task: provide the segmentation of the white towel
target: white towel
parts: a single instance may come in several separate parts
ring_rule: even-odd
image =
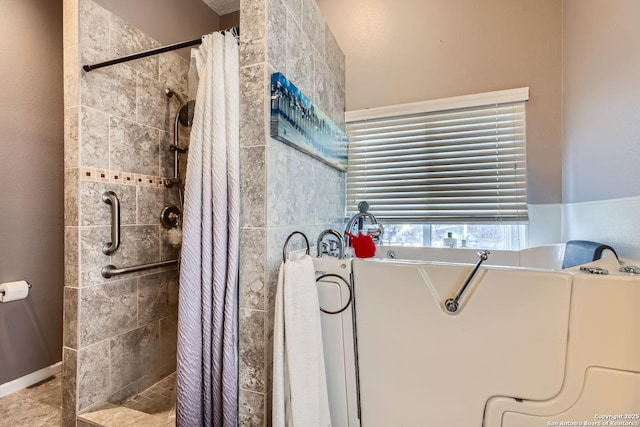
[[[313,262],[309,255],[293,254],[289,260],[281,265],[279,274],[275,305],[273,371],[273,392],[272,419],[273,427],[327,427],[331,425],[322,342],[322,335],[318,295],[316,286]]]

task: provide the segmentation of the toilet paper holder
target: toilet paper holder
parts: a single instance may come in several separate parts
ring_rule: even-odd
[[[5,292],[4,290],[0,290],[0,295],[4,297],[5,296]],[[32,287],[32,286],[28,281],[24,281],[26,282],[29,289],[33,288]]]

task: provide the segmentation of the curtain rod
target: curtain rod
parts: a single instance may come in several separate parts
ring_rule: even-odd
[[[100,68],[137,59],[175,50],[201,44],[202,38],[196,39],[173,44],[126,56],[94,64],[87,64],[82,66],[83,70],[87,72]],[[239,29],[235,27],[228,30],[222,30],[219,32],[231,31],[234,36],[239,37]]]

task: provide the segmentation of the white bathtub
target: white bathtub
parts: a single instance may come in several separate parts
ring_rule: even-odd
[[[540,268],[552,270],[562,268],[565,244],[550,244],[517,251],[499,250],[491,250],[491,254],[485,265],[521,267]],[[477,253],[478,249],[464,248],[449,249],[424,247],[386,246],[378,246],[376,257],[381,258],[389,258],[390,251],[396,254],[396,259],[462,263],[475,263],[477,259]]]
[[[340,392],[331,395],[333,426],[493,426],[545,426],[563,422],[605,422],[605,415],[640,414],[640,278],[629,274],[591,275],[583,272],[542,270],[543,265],[555,269],[553,250],[545,249],[503,255],[511,267],[490,266],[496,261],[495,251],[480,269],[461,300],[459,311],[453,315],[445,310],[443,301],[455,295],[476,262],[475,250],[432,249],[430,254],[436,261],[400,260],[319,260],[316,266],[323,271],[353,271],[357,336],[350,335],[351,311],[334,316],[323,315],[323,329],[330,387],[340,383]],[[348,292],[335,283],[333,296],[321,292],[322,304],[339,304]],[[444,262],[447,256],[468,256],[467,264]],[[352,346],[357,338],[358,369]],[[360,409],[357,404],[356,376],[359,380]],[[394,248],[398,257],[406,255],[401,250],[414,248]]]

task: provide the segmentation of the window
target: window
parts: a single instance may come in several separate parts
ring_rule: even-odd
[[[358,202],[367,200],[371,210],[386,227],[384,242],[393,240],[391,236],[408,236],[404,243],[439,246],[450,231],[460,246],[464,239],[468,247],[490,247],[508,249],[523,246],[524,234],[522,225],[527,223],[526,172],[525,143],[526,139],[525,102],[528,97],[528,88],[518,89],[358,111],[347,113],[347,128],[350,139],[347,178],[347,215],[355,214]]]
[[[526,247],[526,224],[433,224],[387,224],[385,225],[381,244],[399,246],[421,246],[444,247],[444,240],[450,231],[457,240],[457,247],[462,247],[484,249],[496,249],[500,250],[519,249]]]

